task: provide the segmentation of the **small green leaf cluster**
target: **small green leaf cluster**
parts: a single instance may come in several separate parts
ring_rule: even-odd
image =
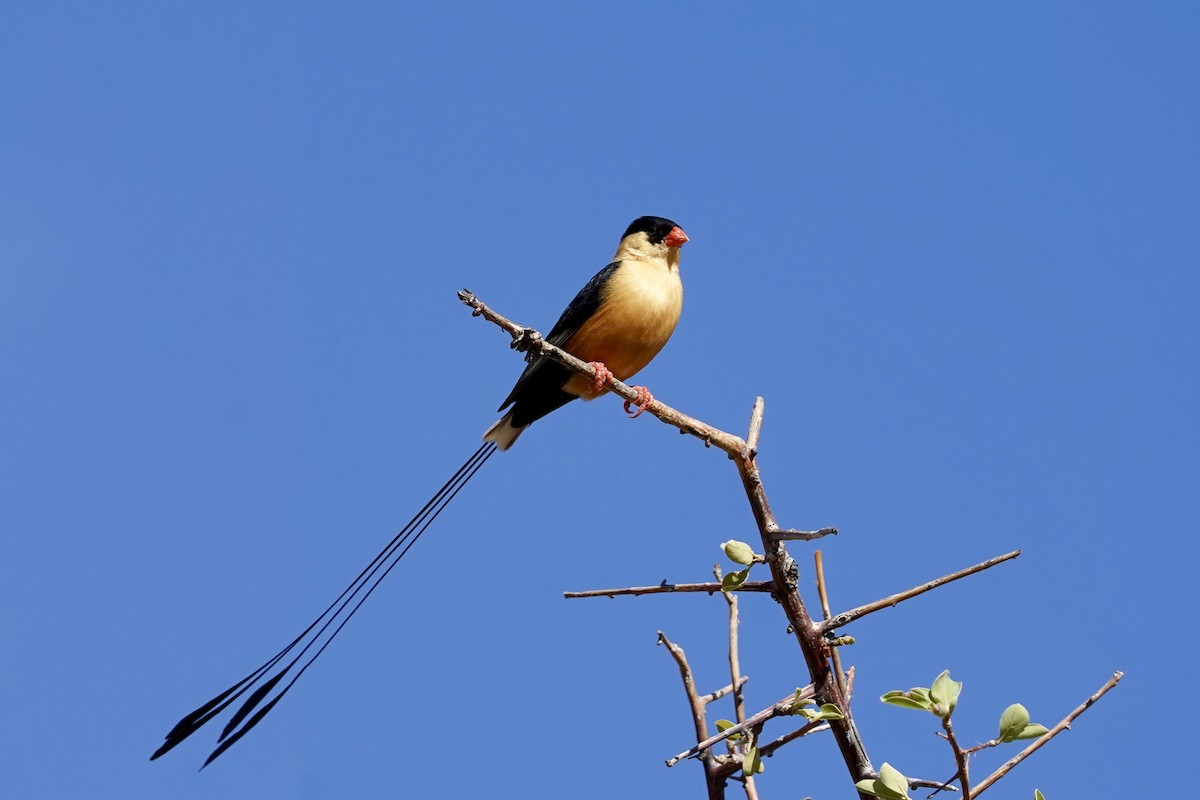
[[[721,591],[726,592],[733,591],[742,585],[746,580],[753,564],[762,562],[766,559],[761,555],[755,553],[749,544],[738,540],[731,539],[721,544],[722,549],[727,557],[733,562],[744,566],[744,569],[725,574],[721,582]]]
[[[880,698],[883,702],[902,707],[928,711],[943,719],[949,719],[955,708],[964,683],[950,679],[949,670],[945,670],[937,677],[929,688],[915,687],[906,692],[897,690],[886,693]]]
[[[907,691],[890,691],[880,697],[883,702],[905,708],[927,711],[942,719],[949,732],[949,718],[954,711],[964,683],[951,680],[949,670],[944,670],[933,682],[930,687],[915,687]],[[1030,722],[1030,714],[1020,703],[1011,705],[1002,712],[999,724],[999,734],[995,739],[968,752],[1018,740],[1036,738],[1048,733],[1048,729],[1042,725]],[[860,781],[857,785],[860,790],[871,795],[892,800],[903,796],[897,788],[896,781],[904,777],[885,764],[877,781]],[[1035,800],[1045,800],[1040,791],[1035,791]],[[885,770],[890,770],[890,783],[884,780]]]
[[[908,793],[909,783],[907,778],[889,764],[885,762],[879,770],[879,778],[861,780],[856,783],[856,788],[861,792],[887,800],[910,800]]]

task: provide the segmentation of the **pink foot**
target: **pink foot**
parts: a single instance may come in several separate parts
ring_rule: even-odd
[[[603,392],[606,386],[613,378],[612,372],[601,362],[587,362],[595,371],[595,375],[593,379],[592,389],[595,394],[599,394]]]
[[[643,386],[636,386],[632,389],[637,393],[638,397],[636,403],[636,411],[633,411],[634,401],[624,401],[624,409],[631,419],[635,419],[654,403],[654,398],[648,389]]]

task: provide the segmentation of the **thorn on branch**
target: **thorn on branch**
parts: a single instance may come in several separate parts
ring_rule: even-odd
[[[836,527],[827,527],[812,531],[804,531],[792,529],[772,531],[770,535],[773,540],[778,541],[801,540],[806,541],[810,541],[822,538],[828,535],[838,535],[839,531]]]

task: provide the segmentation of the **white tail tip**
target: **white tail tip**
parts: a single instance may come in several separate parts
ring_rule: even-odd
[[[506,450],[510,448],[526,427],[514,427],[511,422],[512,412],[510,411],[488,429],[483,436],[483,440],[495,443],[499,450]]]

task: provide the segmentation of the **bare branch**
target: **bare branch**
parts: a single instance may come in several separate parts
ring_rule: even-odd
[[[662,584],[655,586],[632,587],[568,592],[563,593],[565,598],[614,597],[624,595],[642,595],[666,593],[676,593],[701,592],[711,594],[721,592],[721,584],[718,582],[682,584],[668,584],[665,580]],[[771,592],[774,588],[773,584],[769,581],[744,582],[736,591],[759,592]]]
[[[820,627],[823,633],[845,625],[871,613],[892,606],[949,583],[958,580],[1019,556],[1021,551],[1015,550],[965,569],[946,575],[921,585],[839,614],[823,622]]]
[[[703,740],[707,734],[706,703],[697,693],[692,672],[683,649],[669,640],[663,632],[658,631],[658,641],[666,647],[677,664],[689,703],[698,741]],[[707,787],[710,800],[722,800],[724,796],[724,780],[719,775],[721,765],[709,754],[705,754],[703,761]]]
[[[814,560],[817,588],[824,619],[828,620],[831,615],[823,567],[823,556],[821,550],[815,550],[814,555]],[[839,651],[835,648],[831,654],[835,677],[844,694],[846,689]]]
[[[700,698],[706,705],[729,694],[734,688],[733,684],[727,684],[727,685]],[[739,689],[748,680],[748,676],[742,676],[738,683]]]
[[[739,653],[739,611],[737,594],[733,591],[723,593],[728,606],[728,657],[730,669],[731,683],[734,687],[733,698],[736,723],[745,723],[745,713],[744,700],[741,688],[744,681],[741,675]],[[743,787],[748,800],[758,800],[753,774],[744,774]],[[718,563],[714,568],[714,576],[719,582],[722,577],[722,569]]]
[[[811,721],[801,727],[779,737],[767,744],[759,747],[760,756],[764,758],[772,756],[774,752],[784,745],[798,738],[817,732],[829,730],[829,724],[824,721]]]
[[[1117,685],[1125,674],[1118,670],[1102,687],[1064,718],[1048,732],[1037,739],[1015,756],[978,784],[971,796],[973,798],[978,796],[1022,761],[1063,731],[1069,728],[1071,722],[1094,704],[1105,694]]]

